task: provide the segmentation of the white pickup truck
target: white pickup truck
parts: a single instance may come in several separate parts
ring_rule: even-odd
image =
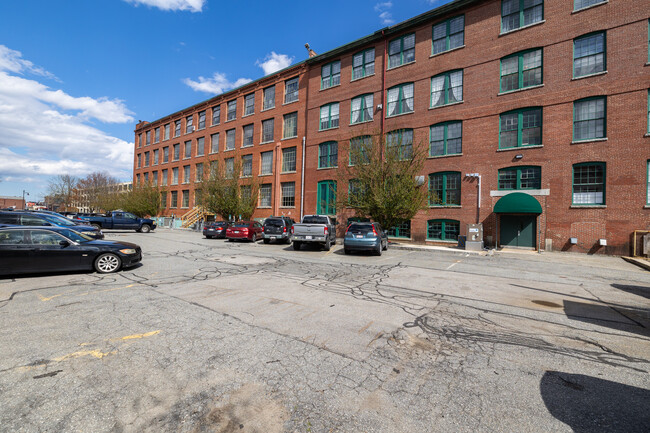
[[[292,240],[294,250],[299,250],[303,243],[316,243],[321,244],[326,251],[329,251],[332,245],[336,244],[336,232],[335,227],[328,215],[305,215],[300,223],[294,224],[292,228]]]

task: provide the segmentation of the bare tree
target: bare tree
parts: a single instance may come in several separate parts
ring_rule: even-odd
[[[62,174],[48,180],[48,195],[51,201],[51,204],[63,211],[71,209],[73,202],[75,199],[77,183],[78,179],[74,176],[67,174]]]
[[[96,212],[100,210],[110,210],[104,206],[112,200],[112,195],[116,193],[114,186],[119,183],[118,179],[111,176],[106,172],[93,172],[83,178],[78,180],[77,185],[78,194],[79,194],[78,200],[88,206],[90,212]]]

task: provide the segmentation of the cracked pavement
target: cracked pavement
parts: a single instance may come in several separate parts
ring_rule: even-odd
[[[238,243],[203,239],[198,232],[162,230],[151,233],[107,232],[107,238],[136,242],[144,249],[142,266],[103,276],[95,273],[53,274],[0,279],[0,431],[15,432],[398,432],[528,432],[650,431],[650,274],[617,258],[555,254],[500,253],[489,257],[460,252],[420,251],[391,248],[380,257],[361,254],[344,256],[339,243],[329,253],[312,248],[295,251],[288,245]]]

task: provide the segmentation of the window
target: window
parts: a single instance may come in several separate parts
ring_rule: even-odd
[[[434,125],[430,127],[430,141],[429,156],[433,157],[435,156],[454,155],[462,153],[462,121],[452,121]]]
[[[224,160],[225,164],[225,176],[228,178],[232,178],[232,177],[234,173],[234,158],[231,157]]]
[[[318,168],[326,168],[337,167],[338,163],[338,143],[334,141],[328,141],[330,142],[321,143],[319,146],[319,161]]]
[[[608,0],[574,0],[574,11],[577,10],[581,9],[586,8],[593,5],[606,2]]]
[[[434,107],[463,101],[463,73],[462,69],[457,71],[453,71],[438,75],[431,79],[431,107]]]
[[[181,134],[181,122],[182,121],[179,120],[175,121],[175,128],[174,137],[179,137]]]
[[[281,207],[295,207],[295,182],[283,182],[281,185],[281,194],[282,192],[281,201]]]
[[[513,30],[539,22],[543,20],[543,0],[502,0],[502,23],[501,32],[507,32]]]
[[[336,181],[332,180],[318,181],[317,194],[317,214],[326,215],[336,215]]]
[[[188,116],[186,119],[186,134],[192,133],[194,129],[193,124],[193,116]]]
[[[373,94],[366,94],[352,99],[351,104],[351,124],[361,123],[373,120],[373,111],[374,107],[373,98]]]
[[[226,131],[226,139],[225,150],[231,150],[235,149],[235,139],[236,135],[235,133],[235,129],[231,129],[231,130]]]
[[[464,16],[460,16],[442,22],[433,26],[432,31],[432,54],[437,54],[457,48],[464,45]]]
[[[296,77],[285,81],[285,104],[292,102],[297,101],[299,96],[299,79],[300,78]]]
[[[340,61],[334,61],[321,67],[321,89],[326,89],[340,84],[340,72],[341,68]]]
[[[137,139],[137,147],[141,147],[142,145],[142,133],[139,133]]]
[[[392,40],[389,44],[388,55],[389,53],[388,69],[415,61],[415,34],[413,33]]]
[[[255,96],[254,92],[250,94],[246,95],[244,99],[244,116],[254,114]]]
[[[392,131],[386,134],[386,144],[387,150],[397,152],[397,157],[401,160],[409,159],[412,157],[413,137],[413,129],[402,129],[400,130]]]
[[[387,117],[413,112],[413,83],[405,83],[388,89],[388,98],[387,96],[388,104]]]
[[[137,154],[137,168],[140,168],[141,166],[141,156],[142,156],[141,154]]]
[[[271,207],[272,205],[272,185],[270,184],[262,184],[259,190],[260,202],[259,206],[262,207]]]
[[[263,110],[265,110],[270,109],[275,107],[275,86],[271,86],[266,88],[263,90]]]
[[[403,238],[410,239],[411,235],[411,222],[409,219],[408,221],[404,221],[398,225],[387,230],[387,236],[392,237],[399,238]]]
[[[273,118],[262,121],[262,143],[266,143],[271,142],[274,140],[274,119]]]
[[[173,147],[173,161],[178,161],[180,157],[180,144],[174,144]]]
[[[460,225],[459,221],[453,220],[437,219],[427,221],[427,240],[456,241],[458,240],[458,236],[460,232]]]
[[[176,185],[178,184],[179,176],[179,169],[180,168],[176,167],[172,169],[172,185]]]
[[[190,158],[191,157],[192,147],[192,141],[190,140],[184,142],[184,153],[183,158],[186,159]]]
[[[243,156],[242,157],[242,172],[241,177],[251,177],[252,175],[252,155],[245,155]]]
[[[212,125],[219,125],[220,123],[220,106],[216,106],[212,108]]]
[[[149,153],[148,151],[144,153],[144,166],[147,167],[149,166]]]
[[[160,129],[158,126],[154,131],[154,143],[158,143],[160,140]]]
[[[140,184],[140,174],[136,174],[136,179],[135,184],[138,185]]]
[[[251,125],[245,125],[243,128],[243,136],[242,147],[248,147],[253,146],[254,124],[249,124]]]
[[[148,185],[149,181],[149,173],[144,173],[144,184],[147,185]]]
[[[183,167],[183,183],[186,184],[190,182],[190,166],[188,165],[184,166]]]
[[[165,146],[162,150],[162,163],[168,163],[169,161],[169,146]]]
[[[574,40],[574,45],[573,76],[577,78],[606,71],[606,41],[604,32],[600,32],[583,36]]]
[[[370,153],[372,150],[372,136],[363,136],[355,137],[350,140],[349,163],[350,167],[359,163],[364,164],[369,164],[370,160]]]
[[[171,191],[171,199],[170,208],[177,208],[177,205],[178,191]]]
[[[289,148],[282,149],[282,173],[291,172],[296,172],[296,147],[291,147]]]
[[[150,145],[151,141],[151,131],[146,131],[146,139],[145,146],[146,146]]]
[[[237,100],[232,100],[227,103],[227,121],[228,121],[236,119]]]
[[[261,160],[260,175],[267,175],[272,174],[273,170],[273,151],[266,152],[261,152]]]
[[[284,118],[283,138],[290,138],[297,137],[297,112],[284,115],[283,120]]]
[[[647,201],[646,203],[650,205],[650,160],[648,160],[647,163]]]
[[[599,162],[588,162],[573,165],[573,198],[572,203],[575,205],[605,205],[605,163]]]
[[[161,184],[162,186],[166,186],[168,182],[168,169],[164,169],[161,173]]]
[[[339,126],[339,103],[332,103],[320,107],[320,123],[319,130],[323,130],[327,129],[336,128]]]
[[[211,148],[210,152],[213,153],[218,153],[219,149],[219,133],[213,133],[215,134],[211,134]]]
[[[161,191],[160,194],[160,198],[161,208],[163,209],[167,208],[167,191]]]
[[[157,149],[153,151],[153,165],[158,165],[159,161],[159,150]]]
[[[501,59],[500,86],[500,91],[503,92],[534,86],[542,84],[542,48],[538,49],[517,53]]]
[[[157,171],[153,171],[152,174],[152,184],[153,186],[157,186],[158,184],[158,173]]]
[[[205,110],[198,113],[199,118],[198,123],[198,129],[204,129],[206,126],[206,112]]]
[[[197,139],[197,156],[203,156],[205,152],[205,139],[204,137],[200,137],[198,138]]]
[[[459,172],[442,172],[438,173],[429,174],[429,206],[460,206],[461,193],[461,177]]]
[[[373,48],[360,52],[354,55],[353,58],[352,80],[358,79],[364,77],[374,74],[375,70],[375,50],[376,49]]]
[[[189,190],[183,190],[182,193],[182,208],[189,208]]]
[[[164,140],[169,140],[170,136],[170,124],[165,124],[164,127]]]
[[[500,125],[499,148],[512,148],[524,146],[542,145],[542,108],[527,108],[506,113],[500,114]]]
[[[501,190],[541,189],[541,168],[537,166],[519,166],[500,169],[498,173],[498,189]]]
[[[242,202],[246,203],[250,202],[252,194],[252,186],[250,185],[242,185],[240,188],[240,196],[242,200]]]
[[[574,124],[573,133],[574,141],[606,138],[606,101],[605,97],[597,97],[595,98],[590,98],[574,102]]]

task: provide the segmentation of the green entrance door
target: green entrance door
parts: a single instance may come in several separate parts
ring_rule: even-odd
[[[535,241],[536,227],[536,215],[512,215],[502,214],[500,217],[500,246],[525,247],[534,248],[536,243]]]

